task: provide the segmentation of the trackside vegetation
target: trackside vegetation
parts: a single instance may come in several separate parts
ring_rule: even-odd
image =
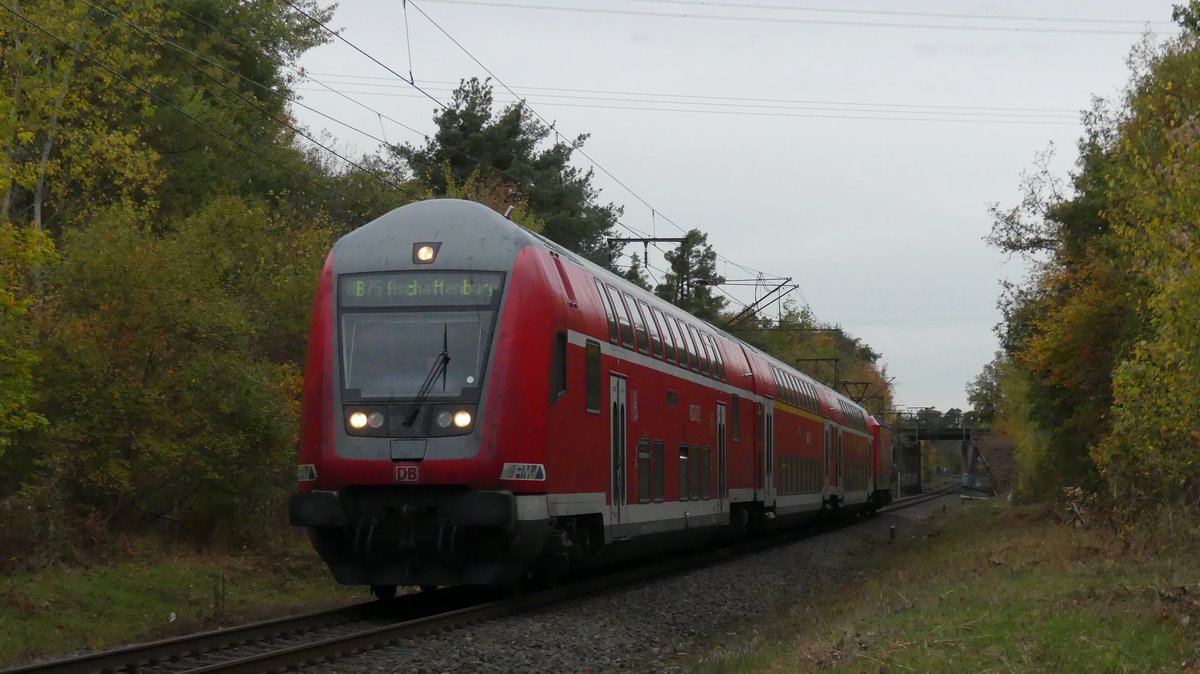
[[[1054,496],[1069,486],[1107,495],[1127,532],[1151,522],[1162,528],[1170,522],[1187,523],[1162,532],[1165,538],[1194,537],[1200,490],[1200,447],[1195,412],[1200,407],[1200,244],[1196,222],[1200,221],[1200,3],[1193,1],[1174,9],[1179,34],[1166,39],[1149,36],[1130,53],[1130,81],[1119,97],[1098,100],[1084,116],[1086,132],[1079,142],[1076,169],[1068,178],[1052,174],[1044,154],[1022,180],[1023,198],[1016,207],[995,206],[990,244],[1029,263],[1030,273],[1024,281],[1006,286],[1002,298],[1001,351],[968,388],[972,403],[1015,441],[1020,492],[1035,497]]]
[[[808,671],[851,672],[1180,672],[1200,669],[1200,570],[1194,562],[1200,546],[1182,543],[1168,548],[1129,547],[1109,526],[1092,520],[1087,511],[975,501],[935,516],[892,545],[881,545],[851,564],[862,581],[831,585],[810,596],[788,598],[775,607],[770,620],[747,633],[742,627],[707,645],[695,659],[679,663],[696,674],[739,674]]]
[[[93,565],[50,566],[28,573],[0,576],[0,667],[87,651],[106,649],[370,600],[362,588],[345,588],[328,583],[328,569],[313,555],[305,537],[297,535],[273,542],[270,556],[256,551],[200,552],[172,549],[151,538],[132,542],[117,555],[99,555]]]

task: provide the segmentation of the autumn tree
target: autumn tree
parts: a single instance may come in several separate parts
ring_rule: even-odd
[[[115,204],[138,211],[151,208],[153,191],[162,178],[158,153],[140,140],[157,108],[145,91],[156,87],[163,81],[155,70],[158,55],[118,24],[99,16],[88,4],[61,0],[15,5],[0,15],[0,75],[6,84],[0,93],[0,168],[4,190],[0,197],[0,219],[41,231],[59,231],[64,224],[81,222]],[[154,0],[129,0],[122,13],[153,29],[161,29],[165,13]]]
[[[1067,191],[1040,169],[1037,179],[1026,182],[1026,199],[1011,211],[998,211],[992,241],[1003,250],[1031,255],[1036,273],[1006,296],[1001,334],[1006,359],[997,372],[1002,399],[996,423],[1014,437],[1020,482],[1048,494],[1066,485],[1103,486],[1132,514],[1166,503],[1194,503],[1200,493],[1200,471],[1195,460],[1197,437],[1188,418],[1199,402],[1200,288],[1190,270],[1200,258],[1193,231],[1200,201],[1200,135],[1192,121],[1200,114],[1200,37],[1196,34],[1200,3],[1178,7],[1174,16],[1183,29],[1178,37],[1159,46],[1147,40],[1134,51],[1130,84],[1122,100],[1098,104],[1087,116],[1077,170]]]
[[[35,387],[34,372],[38,358],[32,327],[26,318],[33,301],[30,287],[35,271],[50,261],[55,252],[47,234],[15,226],[7,222],[0,222],[0,459],[16,433],[35,429],[46,421],[36,409],[37,391]]]

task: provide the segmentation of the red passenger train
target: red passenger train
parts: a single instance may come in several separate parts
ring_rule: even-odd
[[[548,573],[810,518],[830,509],[874,509],[890,501],[891,441],[863,408],[787,365],[474,202],[435,199],[402,207],[340,238],[328,256],[316,292],[305,374],[298,491],[289,502],[290,521],[309,530],[313,544],[339,583],[369,585],[377,595],[386,596],[398,585],[508,584],[537,571]]]

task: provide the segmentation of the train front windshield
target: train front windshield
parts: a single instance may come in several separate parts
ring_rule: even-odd
[[[343,276],[339,280],[339,302],[343,384],[348,399],[411,399],[419,396],[434,399],[478,399],[502,288],[503,274],[480,272],[417,271]]]

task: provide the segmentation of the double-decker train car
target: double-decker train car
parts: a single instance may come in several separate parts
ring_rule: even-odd
[[[308,529],[315,547],[339,583],[369,585],[378,596],[388,596],[400,585],[510,584],[536,572],[548,573],[803,520],[832,509],[873,509],[890,500],[889,472],[881,475],[879,428],[860,406],[781,362],[474,202],[435,199],[402,207],[342,237],[328,255],[316,292],[305,372],[298,491],[289,502],[290,522]]]

